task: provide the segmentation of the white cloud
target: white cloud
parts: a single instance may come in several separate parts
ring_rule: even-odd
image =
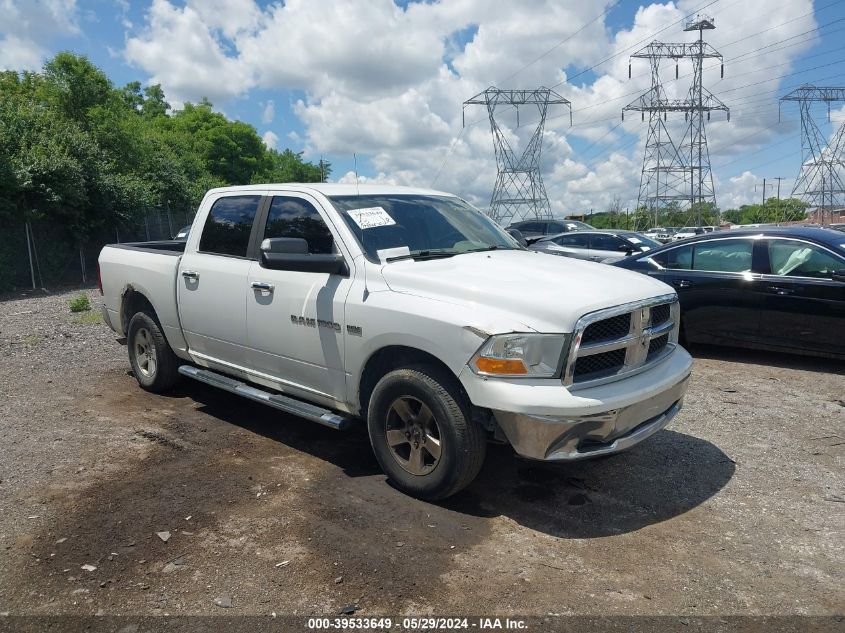
[[[275,106],[273,100],[268,100],[263,107],[261,119],[262,123],[267,124],[272,123],[275,117]]]
[[[154,0],[147,15],[147,26],[141,35],[127,39],[125,53],[127,61],[139,66],[151,74],[149,82],[162,84],[172,104],[177,105],[187,100],[195,101],[207,96],[212,101],[234,97],[241,94],[254,84],[254,80],[242,63],[226,54],[222,45],[215,37],[211,26],[204,21],[203,15],[192,6],[176,7],[166,0]]]
[[[0,70],[35,70],[40,67],[49,53],[45,43],[58,36],[79,33],[77,0],[43,0],[39,2],[17,2],[13,0],[1,0],[0,5]]]
[[[279,137],[274,132],[267,130],[262,136],[263,141],[266,146],[271,149],[276,149]]]
[[[380,181],[436,187],[456,192],[485,207],[497,172],[485,110],[467,110],[467,127],[462,129],[461,102],[492,84],[513,88],[552,85],[573,104],[573,127],[566,111],[548,112],[542,168],[553,211],[560,214],[603,209],[617,194],[628,207],[636,203],[646,126],[634,112],[621,124],[621,109],[651,86],[647,60],[635,60],[628,80],[628,57],[652,40],[692,42],[696,34],[683,32],[681,19],[694,8],[694,0],[650,4],[639,8],[630,27],[612,34],[601,14],[613,4],[608,0],[567,3],[551,0],[492,3],[487,0],[413,3],[403,10],[391,0],[292,0],[262,8],[252,0],[189,0],[182,6],[167,0],[153,0],[142,32],[128,38],[124,55],[163,85],[172,102],[203,97],[226,100],[247,94],[254,87],[301,92],[290,107],[305,129],[301,135],[291,129],[284,134],[311,154],[366,154]],[[780,82],[755,83],[790,71],[794,58],[812,44],[812,40],[780,50],[779,42],[815,27],[811,0],[792,0],[773,11],[765,0],[714,5],[717,30],[706,32],[707,40],[726,56],[725,79],[708,61],[704,84],[732,108],[732,121],[726,124],[717,114],[707,128],[721,208],[743,200],[744,175],[732,178],[740,164],[725,164],[736,153],[752,151],[790,128],[772,123]],[[673,63],[664,64],[662,75],[668,96],[683,98],[689,86],[690,61],[682,61],[675,81]],[[531,109],[524,110],[520,127],[502,111],[501,126],[518,153],[533,130]],[[269,125],[276,111],[270,100],[263,106],[262,121]],[[681,139],[683,115],[674,115],[668,125]],[[592,144],[584,156],[572,150],[575,139]],[[586,74],[573,71],[612,58]],[[754,50],[774,43],[759,54]]]

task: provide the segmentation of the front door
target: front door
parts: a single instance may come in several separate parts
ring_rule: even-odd
[[[202,231],[197,235],[191,234],[179,267],[177,287],[180,321],[189,350],[200,360],[219,361],[228,364],[243,365],[245,360],[246,332],[246,305],[248,278],[252,260],[249,252],[254,222],[262,199],[261,195],[224,196],[213,202]]]
[[[796,349],[803,349],[826,353],[845,354],[845,283],[831,279],[834,271],[845,269],[845,259],[821,246],[800,240],[773,238],[765,242],[768,261],[767,274],[763,275],[762,298],[765,317],[761,324],[760,339],[765,344]]]
[[[246,301],[248,340],[251,367],[275,380],[280,390],[305,397],[324,399],[327,403],[345,400],[344,346],[345,326],[344,310],[346,297],[350,288],[350,277],[335,274],[265,269],[258,260],[253,263],[249,272],[249,290]],[[343,253],[351,261],[333,235],[333,230],[318,210],[318,203],[305,195],[286,192],[272,197],[258,244],[264,239],[284,237],[306,239],[311,254]]]

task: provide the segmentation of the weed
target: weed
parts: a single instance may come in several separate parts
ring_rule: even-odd
[[[85,312],[90,310],[91,308],[90,302],[86,294],[81,294],[68,302],[71,312],[75,313],[80,312]]]

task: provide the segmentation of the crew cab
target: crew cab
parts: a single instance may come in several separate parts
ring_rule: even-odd
[[[186,241],[136,243],[104,246],[99,258],[104,320],[126,342],[133,374],[142,388],[155,392],[171,389],[183,375],[339,430],[364,421],[379,465],[398,488],[424,499],[441,499],[469,485],[481,468],[488,438],[509,442],[519,455],[539,460],[564,461],[595,457],[628,449],[666,426],[681,407],[691,369],[691,358],[677,342],[679,313],[676,292],[660,281],[630,271],[527,251],[489,218],[458,197],[442,192],[400,187],[327,184],[269,184],[213,189],[204,196]]]

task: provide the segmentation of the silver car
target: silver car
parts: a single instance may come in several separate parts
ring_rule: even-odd
[[[545,237],[530,245],[530,249],[546,253],[599,262],[616,260],[634,254],[642,253],[661,246],[661,244],[638,233],[632,231],[616,230],[592,230],[571,232]]]

